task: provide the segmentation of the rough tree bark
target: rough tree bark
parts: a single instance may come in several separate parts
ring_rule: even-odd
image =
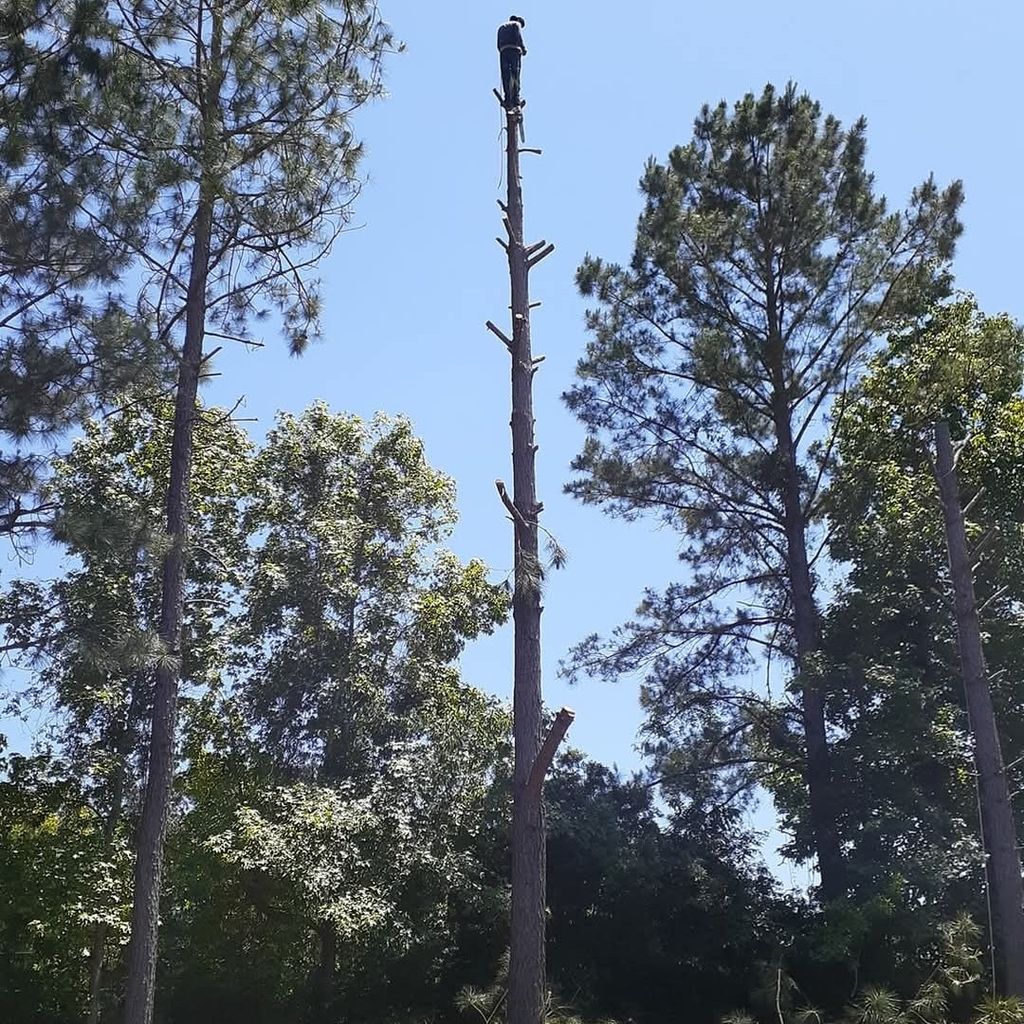
[[[521,109],[506,109],[507,165],[507,203],[502,205],[508,241],[500,241],[507,251],[511,288],[512,333],[510,338],[489,321],[487,327],[503,341],[511,356],[513,496],[509,498],[500,480],[497,487],[512,519],[515,543],[514,634],[514,770],[513,787],[510,946],[507,1024],[540,1024],[544,1015],[546,995],[545,960],[545,832],[542,791],[543,780],[558,745],[573,717],[565,708],[542,745],[541,616],[541,571],[538,517],[543,508],[537,499],[532,381],[539,363],[531,354],[529,270],[554,249],[542,241],[528,247],[524,241],[519,139]]]
[[[936,452],[935,473],[942,505],[950,571],[953,587],[961,666],[975,763],[997,967],[995,986],[1000,995],[1024,997],[1024,892],[1013,811],[983,653],[980,622],[973,581],[973,572],[948,423],[938,422],[934,428]]]
[[[508,1010],[508,1024],[538,1024],[543,1015],[545,996],[545,884],[546,860],[543,801],[527,796],[526,785],[541,745],[542,705],[540,630],[542,610],[540,584],[539,542],[532,384],[533,372],[529,301],[529,267],[523,238],[523,213],[518,140],[518,111],[507,111],[507,183],[508,258],[511,286],[512,342],[511,350],[513,501],[517,514],[513,526],[515,536],[514,647],[514,792],[512,825],[511,932]]]
[[[190,473],[192,465],[198,386],[202,369],[210,257],[216,194],[209,169],[202,180],[193,231],[193,240],[185,308],[185,332],[176,391],[169,480],[165,506],[166,529],[170,544],[163,566],[159,634],[165,654],[156,668],[146,787],[138,833],[124,1018],[125,1024],[152,1024],[158,944],[160,895],[165,837],[170,808],[174,767],[186,571]],[[207,137],[205,160],[210,167],[216,157],[212,150],[221,86],[222,17],[215,9],[211,14],[211,30],[208,53],[196,55]]]
[[[771,366],[773,415],[783,504],[786,545],[786,569],[792,606],[796,662],[801,692],[801,711],[805,745],[805,776],[813,835],[821,881],[821,896],[826,902],[844,897],[846,890],[845,866],[836,826],[838,810],[826,730],[821,671],[815,660],[821,646],[820,618],[815,600],[807,548],[807,525],[792,422],[792,411],[786,379],[784,350],[776,301],[776,280],[769,261],[766,273],[766,304],[769,333],[767,353]]]
[[[166,500],[166,529],[171,544],[163,565],[160,626],[159,634],[166,651],[156,670],[146,788],[138,834],[124,1024],[152,1024],[159,919],[159,903],[165,838],[171,798],[178,705],[188,517],[188,479],[191,471],[198,385],[201,371],[205,324],[205,295],[212,228],[212,196],[201,198],[197,214],[186,313],[186,329],[177,385],[169,483]]]
[[[806,526],[800,491],[800,478],[794,455],[789,417],[776,427],[780,454],[783,464],[787,569],[792,605],[797,667],[800,683],[802,720],[805,744],[805,774],[813,833],[821,881],[821,897],[827,901],[840,899],[846,892],[845,867],[836,828],[837,809],[826,729],[821,672],[815,660],[820,648],[820,621],[814,596],[807,551]]]

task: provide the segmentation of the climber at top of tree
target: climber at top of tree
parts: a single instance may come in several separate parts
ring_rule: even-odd
[[[499,27],[497,35],[497,45],[500,55],[501,74],[505,108],[510,110],[520,107],[520,81],[521,59],[527,52],[521,31],[525,26],[525,20],[517,15],[511,15],[507,21]]]

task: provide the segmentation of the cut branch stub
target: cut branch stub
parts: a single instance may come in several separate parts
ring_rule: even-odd
[[[532,268],[553,252],[555,248],[554,244],[548,244],[535,256],[529,259],[528,264],[530,268]]]
[[[511,353],[513,346],[512,340],[499,328],[491,321],[487,320],[485,325],[487,329],[497,336]]]
[[[523,515],[515,505],[508,493],[505,485],[503,481],[499,479],[494,483],[502,501],[512,518],[521,526],[526,529],[529,525]]]
[[[539,799],[544,782],[558,748],[575,718],[575,711],[564,706],[557,714],[543,742],[532,767],[526,786],[526,795],[531,799]]]

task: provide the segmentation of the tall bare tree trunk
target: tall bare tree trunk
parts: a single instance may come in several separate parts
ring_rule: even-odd
[[[983,653],[980,624],[973,579],[973,572],[948,423],[938,422],[934,429],[936,452],[935,474],[942,504],[950,570],[953,587],[961,666],[970,728],[972,732],[981,821],[997,966],[995,985],[1000,994],[1024,998],[1024,892],[1013,811]]]
[[[805,779],[807,787],[811,821],[821,880],[821,896],[827,901],[841,898],[846,892],[845,866],[836,828],[838,810],[826,730],[821,668],[815,662],[820,649],[820,621],[814,596],[807,552],[806,523],[802,508],[798,474],[788,429],[784,429],[780,448],[787,457],[785,492],[787,567],[793,612],[797,668],[800,683],[802,720],[805,746]]]
[[[541,1024],[546,1000],[545,954],[546,870],[545,831],[542,790],[544,779],[558,745],[572,719],[572,713],[564,708],[542,744],[542,696],[540,632],[542,608],[538,518],[543,506],[537,501],[532,383],[539,361],[532,356],[530,325],[529,270],[554,249],[543,241],[527,247],[524,238],[519,138],[522,113],[520,108],[506,109],[507,159],[507,203],[500,204],[505,214],[506,242],[511,288],[512,333],[511,338],[489,321],[487,327],[502,340],[511,355],[513,496],[509,497],[501,480],[497,487],[513,522],[515,546],[514,635],[514,761],[511,860],[510,958],[507,1009],[508,1024]]]
[[[215,171],[219,151],[220,93],[223,83],[222,53],[223,15],[215,3],[208,10],[200,7],[195,58],[197,93],[203,121],[203,166],[194,225],[190,269],[185,308],[185,333],[177,385],[171,449],[170,475],[165,508],[169,549],[163,565],[159,634],[165,651],[156,669],[146,788],[138,832],[124,1024],[152,1024],[158,945],[160,896],[165,838],[170,809],[174,767],[187,557],[189,505],[189,481],[192,465],[198,388],[203,360],[207,307],[207,290],[216,196]],[[202,46],[204,18],[210,17],[209,44]]]
[[[546,989],[545,960],[546,857],[543,800],[528,793],[527,783],[541,745],[542,699],[540,631],[542,608],[541,603],[539,550],[532,384],[534,371],[530,329],[528,257],[525,252],[518,141],[518,112],[507,112],[507,181],[508,257],[511,285],[512,345],[511,349],[513,501],[517,515],[515,523],[514,662],[514,793],[512,826],[511,927],[508,1024],[539,1024],[543,1015]]]

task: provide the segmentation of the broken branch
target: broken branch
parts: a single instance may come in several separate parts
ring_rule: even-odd
[[[496,488],[502,501],[512,518],[521,526],[526,530],[529,525],[508,494],[504,482],[498,478],[495,482]]]
[[[575,717],[574,710],[564,707],[557,713],[548,733],[543,742],[532,767],[526,784],[525,795],[531,799],[539,799],[545,779],[552,763],[557,749],[564,738]]]
[[[484,326],[499,338],[510,352],[512,351],[513,344],[510,338],[502,331],[492,321],[488,320]]]
[[[545,248],[540,251],[537,255],[528,260],[528,266],[532,268],[553,252],[556,247],[552,244],[548,244]]]

